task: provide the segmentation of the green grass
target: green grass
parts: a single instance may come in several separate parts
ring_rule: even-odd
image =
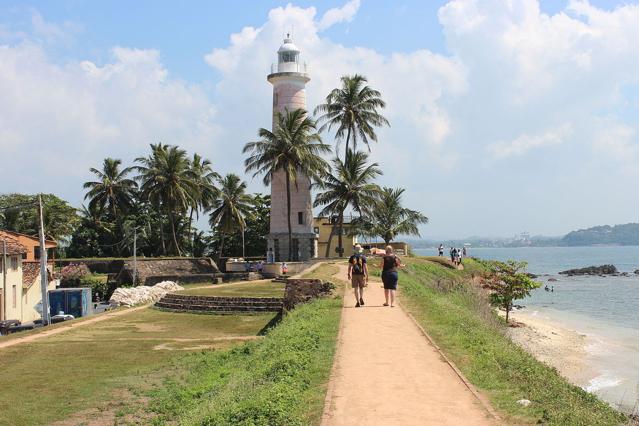
[[[215,285],[210,285],[205,288],[192,288],[178,292],[181,294],[207,296],[220,296],[237,297],[241,296],[252,297],[282,297],[284,293],[284,284],[280,283],[275,283],[270,280],[258,280],[260,281],[241,282],[229,284]]]
[[[465,271],[451,270],[424,258],[406,259],[407,267],[402,270],[400,277],[400,288],[403,305],[429,333],[442,349],[456,364],[473,384],[489,397],[493,405],[511,423],[538,423],[558,425],[607,425],[626,424],[627,418],[593,395],[569,383],[559,375],[556,370],[538,361],[505,336],[505,324],[490,307],[481,291],[469,283],[470,278],[481,270],[481,265],[471,259],[465,259]],[[515,403],[520,399],[528,399],[533,402],[528,408]]]
[[[251,425],[296,425],[319,424],[323,407],[328,379],[332,367],[342,303],[339,297],[316,300],[298,307],[284,317],[278,326],[270,330],[262,340],[250,342],[226,352],[192,354],[177,367],[181,373],[165,383],[163,388],[153,392],[151,406],[157,415],[154,421],[157,425],[166,423],[219,425],[226,424]],[[339,270],[335,265],[326,264],[305,275],[306,278],[319,278],[344,285],[344,281],[336,280],[333,274]]]
[[[188,352],[215,349],[226,349],[237,342],[216,339],[237,336],[253,336],[263,332],[274,319],[274,314],[238,316],[223,316],[167,313],[148,308],[109,320],[69,330],[50,337],[0,350],[0,424],[23,425],[47,424],[89,408],[108,411],[115,404],[121,410],[135,410],[136,401],[132,399],[130,406],[122,402],[120,395],[128,390],[148,386],[148,382],[162,376],[166,367],[188,357]]]

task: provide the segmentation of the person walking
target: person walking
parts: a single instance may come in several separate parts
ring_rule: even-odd
[[[440,244],[440,245],[438,249],[438,255],[441,257],[445,256],[444,255],[444,248],[443,244]]]
[[[384,288],[385,300],[384,306],[389,306],[389,298],[390,300],[390,306],[394,308],[395,297],[398,281],[398,274],[397,267],[401,265],[400,258],[393,254],[393,249],[390,245],[386,247],[385,253],[386,253],[382,260],[380,267],[382,268],[382,279]]]
[[[348,278],[351,282],[356,302],[356,307],[364,306],[364,301],[363,296],[364,292],[364,288],[367,284],[368,278],[367,258],[362,254],[362,248],[360,244],[356,244],[354,248],[355,254],[349,257]]]

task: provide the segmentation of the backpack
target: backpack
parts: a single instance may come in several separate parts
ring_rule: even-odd
[[[353,265],[352,270],[354,274],[363,274],[363,261],[362,263],[361,255],[354,255],[353,258],[352,263]]]

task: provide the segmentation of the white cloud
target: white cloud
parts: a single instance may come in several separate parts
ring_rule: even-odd
[[[333,8],[328,10],[322,17],[319,23],[319,29],[322,30],[330,27],[338,23],[347,22],[351,22],[354,18],[360,6],[360,0],[351,0],[339,8]]]
[[[511,141],[502,141],[493,143],[488,145],[487,149],[495,158],[502,159],[514,156],[520,156],[526,153],[530,150],[546,146],[558,145],[564,143],[568,137],[572,135],[572,128],[570,124],[566,124],[541,134],[523,134]]]

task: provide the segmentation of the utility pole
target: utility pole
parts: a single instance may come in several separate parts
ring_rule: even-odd
[[[134,228],[133,252],[133,261],[134,265],[133,276],[133,286],[136,286],[137,278],[137,228]]]
[[[47,259],[47,254],[44,229],[43,214],[42,198],[40,194],[38,197],[39,209],[39,229],[40,251],[40,273],[41,277],[42,311],[42,325],[49,325],[49,311],[48,288]]]
[[[3,285],[2,304],[3,302],[2,311],[2,320],[6,320],[7,314],[6,309],[7,311],[7,285],[6,287],[7,281],[7,248],[6,239],[3,239],[3,261],[2,265],[3,277]]]

